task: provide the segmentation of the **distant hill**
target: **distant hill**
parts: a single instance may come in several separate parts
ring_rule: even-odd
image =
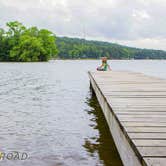
[[[107,42],[95,41],[91,41],[83,39],[75,38],[61,37],[57,37],[56,40],[57,47],[59,51],[59,58],[64,59],[73,59],[86,58],[90,58],[94,59],[99,58],[103,56],[105,56],[112,59],[166,59],[166,51],[159,50],[145,49],[134,48],[112,43]]]

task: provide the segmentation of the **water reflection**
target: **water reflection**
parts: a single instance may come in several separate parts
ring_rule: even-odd
[[[116,148],[109,130],[109,128],[107,124],[104,116],[101,109],[96,97],[92,92],[90,89],[90,95],[87,99],[87,102],[86,102],[90,107],[91,108],[87,110],[88,114],[91,115],[91,122],[90,126],[95,130],[98,130],[99,134],[95,137],[89,138],[90,139],[85,139],[85,143],[83,146],[91,156],[95,156],[97,153],[99,156],[101,165],[110,166],[122,166],[122,163]]]

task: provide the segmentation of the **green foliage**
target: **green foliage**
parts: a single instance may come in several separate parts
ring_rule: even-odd
[[[13,61],[24,62],[28,62],[35,61],[33,62],[42,61],[46,61],[57,56],[57,48],[55,42],[56,37],[53,33],[49,31],[44,29],[38,30],[38,28],[36,27],[27,28],[20,23],[16,21],[15,22],[11,22],[7,23],[8,29],[7,33],[2,29],[0,29],[0,60],[3,61]]]
[[[157,50],[143,49],[133,48],[120,45],[106,42],[94,41],[90,41],[82,39],[75,38],[59,37],[57,39],[57,45],[59,52],[59,57],[63,59],[68,59],[87,58],[95,58],[93,59],[99,58],[105,56],[111,59],[166,59],[166,51]]]
[[[42,42],[35,37],[33,37],[25,35],[26,36],[21,36],[20,41],[18,45],[14,47],[13,48],[10,52],[10,59],[13,61],[19,61],[26,62],[35,61],[33,62],[38,61],[42,61],[47,60],[47,58],[45,59],[41,59],[45,56],[42,55],[45,55],[45,51],[42,45]]]

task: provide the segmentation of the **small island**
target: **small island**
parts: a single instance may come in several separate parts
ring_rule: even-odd
[[[13,21],[15,22],[10,22],[6,24],[8,28],[7,32],[5,30],[1,28],[0,31],[0,61],[24,62],[30,62],[47,61],[51,58],[55,58],[57,54],[57,48],[55,42],[56,38],[54,34],[50,31],[45,29],[40,29],[40,31],[37,27],[33,27],[27,28],[22,24],[17,21]]]

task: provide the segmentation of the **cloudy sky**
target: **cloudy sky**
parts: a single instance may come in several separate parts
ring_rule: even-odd
[[[91,39],[107,41],[114,42],[122,44],[144,48],[162,49],[166,51],[166,0],[0,0],[0,27],[4,27],[6,22],[10,21],[17,20],[21,22],[27,26],[37,26],[40,28],[45,28],[49,29],[55,33],[60,36],[82,37],[86,37],[86,39]]]

